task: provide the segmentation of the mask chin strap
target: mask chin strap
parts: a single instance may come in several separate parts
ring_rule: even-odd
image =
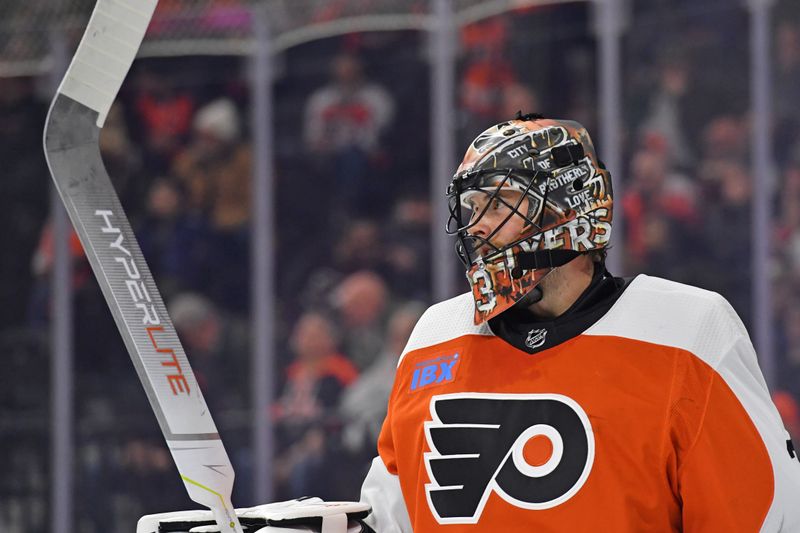
[[[557,250],[541,250],[529,252],[520,252],[515,255],[515,260],[516,266],[511,270],[511,275],[514,279],[518,279],[522,277],[525,270],[533,270],[549,268],[555,268],[564,265],[580,255],[580,252],[573,250],[555,249]]]

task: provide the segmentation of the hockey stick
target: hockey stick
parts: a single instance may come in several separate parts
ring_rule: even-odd
[[[210,508],[223,533],[243,533],[230,501],[234,475],[233,469],[165,307],[101,159],[98,142],[101,127],[137,52],[156,6],[158,0],[98,0],[85,33],[51,105],[44,131],[45,155],[56,187],[79,237],[140,378],[184,484],[192,500]]]

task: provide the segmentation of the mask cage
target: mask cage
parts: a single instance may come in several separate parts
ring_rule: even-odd
[[[457,236],[456,251],[463,264],[468,267],[479,261],[487,262],[542,231],[545,209],[548,205],[549,181],[553,175],[547,172],[522,169],[485,169],[465,173],[454,177],[447,190],[449,217],[446,227],[447,234]],[[517,240],[498,247],[490,241],[513,216],[520,216],[530,230]],[[470,231],[478,224],[494,202],[498,202],[509,209],[509,212],[487,236],[471,235]],[[477,214],[468,200],[476,194],[486,195],[486,202]],[[500,194],[504,191],[520,192],[519,196],[513,203],[508,201]],[[525,213],[520,208],[525,198],[530,202]],[[538,193],[538,185],[545,183],[544,194]]]

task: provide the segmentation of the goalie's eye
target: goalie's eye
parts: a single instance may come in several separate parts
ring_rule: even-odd
[[[464,220],[472,222],[481,212],[481,207],[474,196],[475,195],[471,195],[463,199],[461,206],[461,213]]]

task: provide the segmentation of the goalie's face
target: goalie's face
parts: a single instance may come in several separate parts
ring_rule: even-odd
[[[475,324],[485,321],[506,309],[532,290],[550,269],[540,268],[523,270],[517,267],[517,257],[521,253],[533,250],[537,247],[536,237],[542,231],[541,223],[545,200],[534,186],[541,174],[533,173],[519,178],[511,175],[517,171],[504,170],[494,171],[487,175],[455,177],[449,191],[450,209],[449,232],[457,237],[456,247],[459,255],[467,268],[466,275],[471,286],[476,305]]]
[[[457,251],[462,261],[468,268],[480,261],[489,261],[509,249],[529,239],[540,230],[541,216],[543,212],[544,199],[536,186],[537,181],[545,174],[511,169],[494,169],[488,172],[482,171],[456,176],[451,183],[448,193],[450,214],[448,233],[458,236]]]
[[[473,240],[475,254],[483,257],[495,253],[529,235],[532,230],[531,223],[521,214],[527,212],[529,201],[522,193],[515,191],[503,191],[493,195],[480,191],[473,191],[466,195],[464,200],[469,218],[467,233]]]

